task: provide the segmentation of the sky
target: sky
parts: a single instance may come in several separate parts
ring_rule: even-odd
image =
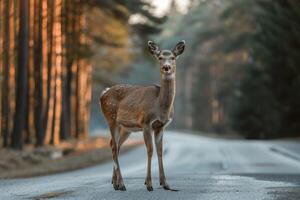
[[[147,0],[149,1],[157,8],[154,11],[155,14],[159,15],[163,15],[167,11],[170,6],[172,0]],[[177,8],[183,13],[184,13],[188,10],[187,9],[189,3],[189,0],[176,0]]]
[[[168,10],[171,4],[172,0],[147,0],[145,1],[149,1],[154,7],[153,13],[157,16],[163,16]],[[178,10],[183,13],[183,14],[187,12],[187,10],[190,0],[175,0]],[[146,21],[141,15],[137,14],[136,15],[132,15],[130,18],[129,23],[133,23],[132,24],[141,22]]]

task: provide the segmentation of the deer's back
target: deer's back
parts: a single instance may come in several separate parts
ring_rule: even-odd
[[[122,85],[115,85],[109,89],[102,95],[100,99],[102,110],[105,116],[109,123],[114,123],[116,120],[129,126],[137,126],[143,123],[147,118],[151,118],[151,115],[155,115],[155,107],[157,107],[159,91],[160,90],[159,86],[151,85],[153,86],[144,86]],[[147,113],[147,116],[144,115]]]

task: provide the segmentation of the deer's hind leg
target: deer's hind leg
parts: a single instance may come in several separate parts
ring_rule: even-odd
[[[120,136],[117,142],[116,140],[117,145],[118,144],[117,150],[118,148],[118,154],[119,156],[120,149],[122,145],[126,140],[129,136],[131,132],[127,132],[127,131],[121,129],[120,132]],[[113,171],[112,182],[111,182],[113,185],[113,180],[116,179],[117,179],[116,172],[114,168],[113,167]]]
[[[118,141],[118,155],[120,150],[120,149],[122,145],[128,138],[131,133],[131,132],[128,131],[123,128],[120,128],[119,134],[120,133]]]
[[[111,182],[111,184],[113,184],[115,190],[118,190],[118,188],[114,186],[118,185],[116,184],[117,180],[117,177],[114,165],[113,166],[113,172]],[[113,149],[113,142],[111,138],[110,143],[111,149]]]
[[[129,132],[124,129],[120,129],[119,132],[119,136],[118,140],[117,138],[115,138],[116,142],[118,145],[117,150],[118,148],[118,154],[119,156],[120,149],[122,145],[128,138],[131,133],[132,132]],[[117,177],[115,168],[113,166],[113,174],[111,183],[113,184],[114,180],[117,181]],[[110,145],[112,146],[112,141],[111,139]]]
[[[118,146],[118,142],[120,137],[120,133],[118,128],[116,126],[112,126],[110,127],[111,135],[111,139],[110,143],[112,151],[112,155],[114,164],[113,169],[112,183],[115,190],[120,190],[125,191],[126,189],[125,185],[124,185],[122,177],[119,163],[118,158],[118,151],[119,153]]]

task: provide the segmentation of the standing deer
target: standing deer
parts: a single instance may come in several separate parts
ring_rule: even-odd
[[[163,146],[162,142],[164,129],[172,120],[174,112],[175,84],[176,60],[180,54],[182,54],[185,48],[185,41],[181,41],[175,46],[173,50],[160,50],[158,46],[153,42],[149,40],[148,45],[149,52],[158,59],[160,66],[160,86],[153,85],[147,86],[121,85],[116,85],[103,91],[100,98],[101,108],[109,127],[111,135],[110,145],[112,150],[112,156],[114,165],[113,168],[112,183],[115,190],[126,190],[121,173],[118,158],[118,156],[121,146],[128,137],[131,132],[141,131],[143,132],[144,140],[147,150],[148,161],[147,166],[147,175],[145,180],[145,184],[148,191],[153,191],[151,175],[151,162],[153,151],[152,133],[154,133],[156,149],[158,158],[160,186],[161,184],[165,190],[171,190],[166,181],[163,165],[162,155],[163,153]]]

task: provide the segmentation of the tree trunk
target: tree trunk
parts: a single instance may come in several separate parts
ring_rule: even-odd
[[[3,138],[3,146],[7,148],[9,140],[9,124],[10,106],[9,108],[10,96],[6,94],[9,90],[9,74],[10,68],[9,57],[10,35],[9,30],[10,24],[9,16],[10,8],[12,4],[12,2],[8,0],[5,0],[3,4],[4,21],[3,28],[3,73],[2,94],[2,104],[1,131]]]
[[[68,99],[68,94],[67,89],[68,91],[67,85],[68,81],[67,76],[67,69],[66,65],[67,59],[66,60],[67,46],[67,41],[66,43],[67,38],[68,16],[68,11],[69,13],[68,6],[69,6],[67,0],[63,0],[62,11],[62,39],[62,78],[61,76],[62,82],[62,102],[61,123],[61,128],[60,135],[61,139],[65,139],[69,137],[69,132],[70,132],[69,128],[69,124],[68,105],[67,107]]]
[[[46,36],[48,36],[47,41],[48,41],[47,56],[47,96],[45,110],[45,114],[43,119],[43,123],[45,130],[44,142],[45,144],[49,144],[51,139],[52,130],[53,110],[53,96],[54,84],[53,80],[54,74],[54,69],[52,65],[52,60],[53,40],[53,32],[54,2],[52,1],[48,1],[49,12],[47,16],[47,33],[50,33]]]
[[[84,59],[80,59],[79,64],[79,69],[81,69],[82,70],[78,73],[79,79],[79,89],[78,87],[79,93],[78,97],[79,107],[79,116],[78,114],[79,120],[79,138],[87,138],[88,134],[89,126],[89,112],[91,97],[91,65]],[[86,24],[86,19],[82,12],[81,11],[80,20],[80,26],[82,30],[80,31],[79,40],[82,46],[83,45],[87,45],[88,43],[88,39],[83,31],[87,25]]]
[[[3,19],[3,15],[0,14],[0,87],[2,90],[2,85],[3,69],[3,51]],[[0,91],[0,146],[2,143],[2,139],[3,141],[2,135],[2,131],[1,133],[2,127],[1,129],[2,119],[2,94]],[[0,13],[3,13],[3,0],[0,0]]]
[[[47,132],[48,130],[47,138],[47,142],[56,145],[60,142],[60,129],[61,121],[60,123],[61,111],[61,94],[62,86],[61,82],[62,64],[62,41],[61,16],[61,12],[62,0],[56,0],[52,2],[54,2],[53,23],[53,30],[52,34],[53,40],[52,68],[54,77],[51,77],[51,91],[49,105],[49,110]]]
[[[43,100],[42,93],[43,95],[42,86],[43,85],[42,78],[42,68],[41,70],[42,64],[42,11],[42,0],[35,0],[35,8],[34,25],[35,23],[34,30],[34,77],[35,81],[34,102],[34,119],[35,127],[36,141],[36,145],[41,146],[43,143],[43,136],[42,115],[42,106]]]
[[[25,113],[26,117],[25,130],[25,143],[29,144],[30,143],[32,142],[32,137],[33,139],[35,129],[34,126],[34,93],[35,89],[34,78],[34,33],[34,25],[35,19],[34,21],[35,11],[35,5],[34,7],[35,0],[28,0],[28,20],[29,30],[30,30],[28,34],[28,56],[27,63],[28,61],[27,79],[28,89],[26,101],[26,109]]]
[[[16,149],[21,149],[24,143],[35,143],[38,147],[47,144],[58,144],[61,140],[69,137],[80,138],[85,138],[88,132],[89,112],[91,93],[91,66],[84,57],[82,50],[89,43],[84,31],[86,26],[84,5],[83,1],[79,0],[0,0],[0,86],[1,90],[0,99],[0,135],[4,146],[10,146]]]
[[[62,25],[61,27],[62,21],[61,9],[62,7],[62,0],[56,0],[55,8],[54,21],[54,33],[53,31],[54,43],[55,47],[54,48],[54,52],[55,54],[53,63],[55,68],[55,102],[54,106],[53,131],[53,138],[52,142],[55,146],[56,145],[60,142],[60,127],[61,123],[62,97],[62,48]]]
[[[43,136],[42,134],[43,141],[44,143],[45,131],[44,120],[47,113],[46,111],[47,107],[47,97],[48,89],[47,91],[48,85],[47,86],[48,80],[48,34],[48,9],[48,2],[49,1],[45,0],[43,1],[42,2],[42,70],[43,86],[42,90],[43,92],[42,115],[43,123],[42,121],[43,127]]]
[[[13,133],[12,142],[12,147],[16,149],[21,149],[23,146],[23,132],[25,121],[25,109],[27,85],[27,70],[28,48],[28,20],[27,22],[28,16],[28,0],[22,0],[20,3],[20,14],[19,37],[19,46],[18,57],[19,61],[18,64],[17,85],[16,98],[16,112],[15,116]]]

